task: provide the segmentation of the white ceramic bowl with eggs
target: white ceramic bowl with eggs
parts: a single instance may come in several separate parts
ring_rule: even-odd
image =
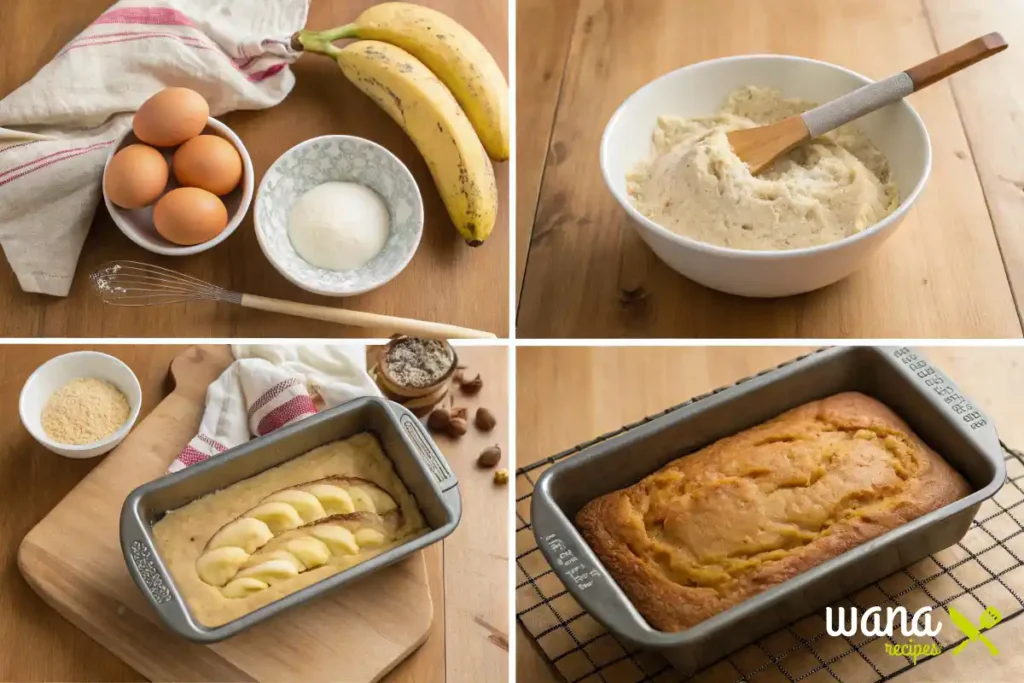
[[[652,149],[651,137],[659,116],[667,114],[690,118],[715,114],[735,88],[752,85],[779,88],[786,97],[823,103],[871,82],[868,78],[840,66],[800,57],[777,55],[743,55],[697,63],[666,74],[635,92],[613,115],[604,132],[600,152],[601,167],[607,187],[632,220],[634,228],[660,259],[679,273],[709,288],[746,297],[780,297],[808,292],[839,281],[861,268],[899,225],[924,188],[931,168],[931,146],[924,122],[905,99],[858,120],[856,124],[888,159],[899,194],[900,205],[891,215],[855,235],[825,245],[782,251],[748,251],[709,244],[676,234],[648,219],[635,209],[627,193],[626,175],[637,163],[649,157]]]
[[[105,454],[121,443],[137,421],[142,402],[142,393],[138,379],[131,369],[119,359],[104,353],[92,351],[77,351],[58,356],[44,363],[31,374],[22,389],[19,400],[19,412],[22,423],[35,440],[52,452],[70,458],[83,459]],[[41,418],[44,407],[51,396],[71,381],[80,378],[94,378],[108,382],[119,389],[126,398],[130,408],[129,418],[117,431],[105,438],[91,444],[75,445],[59,443],[48,437],[42,427]]]
[[[240,138],[226,125],[210,116],[202,135],[216,135],[230,142],[238,152],[242,162],[243,172],[238,186],[228,194],[220,197],[227,210],[228,222],[224,230],[210,240],[195,245],[185,246],[176,244],[164,238],[156,231],[153,221],[153,208],[155,204],[140,209],[130,210],[116,206],[103,192],[104,201],[108,211],[119,229],[136,244],[153,253],[172,256],[181,256],[199,253],[211,249],[228,238],[242,222],[252,201],[254,186],[254,173],[250,156]],[[104,166],[104,175],[114,155],[123,148],[133,144],[142,144],[130,126],[111,148]],[[171,167],[164,194],[180,186],[175,178]],[[158,148],[170,167],[175,148]]]
[[[254,224],[258,241],[265,255],[278,272],[295,285],[310,292],[331,296],[353,296],[376,289],[396,277],[411,260],[420,243],[423,227],[423,202],[417,183],[408,168],[387,149],[366,139],[342,135],[327,135],[306,140],[286,151],[266,172],[257,191],[254,214]],[[359,184],[372,190],[384,201],[389,213],[389,234],[382,250],[363,266],[349,270],[334,271],[312,265],[300,256],[291,241],[288,230],[289,214],[296,201],[309,190],[328,182],[346,182]]]

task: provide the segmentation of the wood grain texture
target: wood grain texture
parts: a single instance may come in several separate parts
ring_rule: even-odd
[[[517,466],[524,466],[680,402],[810,351],[811,347],[561,348],[527,347],[517,349],[517,396],[522,397],[517,404]],[[1024,405],[1019,389],[1024,380],[1024,348],[966,347],[922,348],[927,357],[954,379],[966,395],[993,419],[1003,440],[1012,446],[1024,446],[1024,425],[1019,418]],[[918,681],[942,681],[946,683],[969,683],[976,680],[1015,681],[1022,661],[1017,644],[1024,635],[1024,620],[1017,619],[996,627],[989,635],[1000,646],[1000,656],[993,659],[983,647],[968,648],[955,658],[950,654],[920,665],[895,680],[907,683]],[[539,683],[554,683],[558,680],[528,634],[517,625],[517,679]]]
[[[481,445],[473,435],[460,441],[440,440],[440,446],[459,476],[463,488],[464,516],[458,530],[447,540],[423,552],[436,611],[428,641],[385,678],[386,682],[418,683],[479,680],[507,681],[507,654],[495,655],[507,641],[507,524],[506,489],[490,485],[490,472],[475,472],[472,465]],[[0,473],[0,492],[5,502],[0,518],[0,583],[0,636],[5,644],[3,652],[18,652],[17,658],[0,656],[0,680],[138,680],[142,677],[47,606],[18,574],[14,557],[25,534],[61,501],[98,462],[67,460],[43,450],[14,419],[0,430]],[[214,651],[199,647],[171,662],[179,642],[163,633],[148,614],[137,591],[129,592],[121,601],[96,592],[74,621],[109,617],[123,631],[117,649],[123,657],[141,657],[137,637],[158,637],[168,642],[161,665],[170,667],[164,677],[184,679],[199,666],[217,681],[248,677],[237,667],[225,667],[223,658],[204,654]],[[124,359],[141,379],[144,418],[167,394],[167,371],[172,358],[183,351],[182,346],[93,346]],[[46,359],[79,347],[55,346],[0,346],[0,403],[13,407],[26,377]],[[476,401],[485,401],[503,424],[508,411],[505,349],[496,347],[460,349],[460,358],[486,376],[489,385]],[[67,518],[60,530],[61,539],[73,538],[88,521]],[[53,571],[42,575],[49,583],[60,586],[67,569],[58,563]],[[490,436],[507,444],[506,433],[498,429]],[[104,570],[90,562],[80,570],[95,573]],[[237,638],[215,647],[231,649]],[[446,546],[452,543],[451,561],[446,562]],[[138,464],[129,463],[127,469],[134,472]]]
[[[516,4],[517,20],[517,98],[516,245],[516,301],[520,295],[545,161],[548,154],[550,136],[579,0],[518,0]],[[563,146],[549,152],[555,159],[566,153]]]
[[[456,532],[444,542],[444,560],[446,641],[450,643],[445,664],[447,681],[471,683],[487,681],[507,681],[509,677],[508,590],[508,538],[509,532],[508,487],[493,484],[493,470],[477,468],[476,458],[484,448],[498,444],[504,453],[498,468],[514,469],[509,452],[508,368],[507,349],[494,347],[459,347],[457,353],[469,379],[479,373],[485,382],[480,393],[471,397],[457,391],[452,394],[455,406],[466,406],[472,418],[479,407],[487,407],[494,415],[498,423],[490,433],[482,433],[472,425],[466,435],[456,441],[440,436],[435,437],[459,479],[462,496],[463,520]]]
[[[347,662],[342,679],[354,683],[374,683],[427,639],[434,615],[423,556],[419,552],[358,582],[209,647],[167,636],[156,615],[128,575],[119,544],[118,527],[122,501],[133,488],[164,474],[168,465],[194,435],[204,412],[207,387],[234,361],[227,347],[184,347],[169,368],[175,387],[124,440],[24,538],[18,556],[19,568],[30,585],[58,611],[145,676],[154,680],[285,680],[295,676],[303,680],[339,680],[338,661]]]
[[[383,330],[354,328],[211,303],[199,303],[162,308],[119,308],[105,305],[90,293],[86,275],[101,263],[118,258],[133,259],[179,269],[191,275],[244,293],[460,325],[507,336],[509,271],[509,164],[494,164],[500,195],[500,210],[494,233],[484,246],[471,250],[454,231],[423,159],[411,141],[389,117],[345,79],[332,61],[318,55],[303,55],[293,67],[298,83],[283,103],[271,110],[235,112],[220,118],[242,138],[252,158],[257,184],[268,167],[286,150],[305,139],[326,134],[347,134],[368,138],[385,146],[409,166],[423,194],[425,214],[423,240],[411,264],[394,280],[377,291],[344,300],[310,294],[289,283],[268,263],[257,243],[250,213],[233,236],[213,250],[185,258],[160,257],[146,252],[123,236],[100,206],[81,257],[70,297],[61,299],[22,292],[8,264],[0,265],[0,336],[35,337],[307,337],[386,336]],[[63,46],[109,6],[111,0],[7,0],[0,4],[0,98],[26,81]],[[421,0],[425,4],[449,14],[476,35],[508,73],[508,7],[505,0]],[[349,23],[374,0],[312,0],[307,28],[325,28]]]
[[[999,29],[1012,48],[978,68],[957,75],[950,80],[970,146],[969,153],[976,163],[1019,312],[1024,316],[1024,233],[1020,230],[1024,222],[1024,170],[1020,167],[1024,154],[1024,104],[1018,88],[1012,86],[1024,71],[1024,4],[1013,0],[988,0],[984,2],[966,3],[955,0],[923,0],[938,49],[948,49],[979,33]]]
[[[142,390],[142,418],[165,396],[168,365],[182,349],[177,346],[126,346],[110,347],[12,346],[0,346],[0,403],[9,413],[0,431],[0,495],[0,566],[0,642],[4,643],[0,661],[0,680],[45,681],[67,680],[126,681],[144,680],[140,675],[44,603],[23,579],[17,568],[16,555],[23,537],[84,477],[103,460],[73,460],[60,457],[44,449],[24,430],[14,413],[22,386],[36,367],[55,355],[81,348],[100,350],[121,358],[138,376]]]
[[[865,4],[852,0],[837,0],[825,4],[807,0],[754,3],[732,0],[679,3],[671,0],[581,0],[549,149],[563,153],[547,157],[518,313],[519,337],[1019,337],[1021,328],[968,143],[948,84],[939,84],[909,98],[927,124],[933,148],[933,172],[925,192],[898,231],[861,272],[820,292],[774,301],[746,300],[704,289],[664,266],[640,240],[604,185],[596,159],[601,133],[612,113],[626,97],[656,76],[691,63],[734,54],[762,52],[795,54],[838,63],[876,79],[937,54],[924,9],[917,0]],[[533,104],[521,95],[518,104],[521,117]],[[977,68],[983,71],[1003,55]],[[710,30],[727,24],[729,31]]]

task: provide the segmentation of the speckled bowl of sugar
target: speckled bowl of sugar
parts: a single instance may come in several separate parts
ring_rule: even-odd
[[[400,160],[385,148],[371,141],[352,136],[330,135],[307,140],[286,151],[266,172],[257,191],[254,220],[257,239],[267,259],[289,281],[307,291],[330,296],[351,296],[368,292],[385,284],[398,275],[411,260],[420,243],[423,227],[423,205],[420,191],[410,171]],[[382,248],[362,266],[346,270],[332,270],[315,265],[301,257],[289,233],[290,216],[297,202],[310,191],[327,183],[353,183],[372,190],[383,202],[387,209],[389,220],[387,236]]]
[[[21,392],[19,402],[19,412],[22,423],[33,438],[50,451],[69,458],[91,458],[108,452],[121,443],[138,419],[142,401],[141,387],[136,376],[128,366],[118,359],[107,354],[91,351],[78,351],[55,357],[43,364],[30,375]],[[120,395],[127,404],[127,416],[114,431],[87,443],[64,443],[52,437],[44,425],[44,416],[48,403],[63,390],[65,394],[71,393],[70,418],[65,426],[74,430],[76,421],[84,430],[95,429],[95,421],[108,418],[105,402],[113,395]],[[83,386],[79,386],[82,380],[90,380]]]

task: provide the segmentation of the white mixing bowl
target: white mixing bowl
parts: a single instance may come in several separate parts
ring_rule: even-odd
[[[859,269],[893,232],[921,193],[931,169],[931,145],[922,119],[905,100],[863,117],[856,123],[887,158],[901,199],[898,208],[885,219],[855,235],[830,244],[784,251],[748,251],[707,244],[670,232],[639,213],[631,203],[626,191],[626,175],[635,164],[649,157],[652,147],[651,138],[658,117],[665,114],[694,117],[711,115],[721,107],[730,92],[739,87],[753,85],[778,88],[788,97],[823,103],[871,82],[868,78],[838,66],[806,58],[778,55],[744,55],[697,63],[666,74],[638,90],[620,106],[605,129],[601,145],[601,165],[606,184],[630,217],[640,236],[665,263],[684,276],[713,289],[749,297],[780,297],[808,292],[839,281]]]

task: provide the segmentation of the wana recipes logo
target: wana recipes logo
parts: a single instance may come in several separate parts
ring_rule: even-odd
[[[916,611],[911,618],[905,606],[886,608],[883,615],[883,608],[876,606],[863,611],[858,624],[858,611],[855,606],[848,611],[844,607],[826,609],[826,632],[831,636],[853,636],[859,631],[863,636],[892,638],[897,628],[908,639],[908,643],[885,643],[886,654],[910,658],[915,666],[919,658],[939,655],[943,650],[935,643],[915,643],[913,638],[927,636],[934,638],[940,633],[943,623],[932,625],[931,606]],[[981,632],[996,626],[1003,618],[996,608],[988,607],[982,614],[977,626],[969,618],[950,606],[947,611],[953,623],[968,638],[953,649],[953,655],[958,655],[970,642],[978,642],[986,646],[992,656],[998,655],[998,648]]]

